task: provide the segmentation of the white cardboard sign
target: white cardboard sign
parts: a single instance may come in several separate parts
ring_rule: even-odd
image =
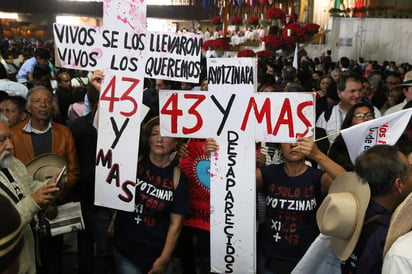
[[[161,114],[160,120],[161,134],[165,136],[204,138],[215,137],[221,149],[211,156],[211,230],[211,271],[218,273],[256,273],[256,232],[255,139],[276,142],[295,142],[298,135],[310,136],[314,123],[314,93],[275,93],[255,94],[256,78],[256,60],[252,58],[226,59],[208,59],[209,92],[161,91],[159,99]]]
[[[106,68],[121,73],[133,74],[144,69],[145,77],[160,79],[197,83],[201,72],[200,60],[202,47],[201,35],[152,32],[145,33],[145,29],[133,27],[118,19],[114,25],[125,25],[120,28],[111,28],[54,24],[53,28],[56,47],[55,51],[56,61],[56,66],[74,69],[93,70]],[[146,11],[140,8],[141,12]],[[146,59],[144,52],[147,52]],[[137,29],[142,30],[137,33]]]

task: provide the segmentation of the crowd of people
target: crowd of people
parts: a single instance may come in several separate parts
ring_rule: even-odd
[[[195,203],[190,194],[198,186],[180,163],[195,153],[203,155],[207,161],[209,154],[219,149],[219,145],[212,139],[181,140],[159,135],[159,90],[208,90],[206,58],[202,57],[202,73],[198,85],[155,79],[144,79],[143,103],[151,108],[143,121],[135,195],[135,212],[116,211],[94,205],[98,106],[99,94],[104,76],[103,71],[85,72],[56,68],[53,64],[53,43],[16,38],[0,40],[0,178],[0,202],[10,211],[8,227],[0,226],[0,241],[11,235],[22,235],[12,243],[15,247],[7,249],[0,243],[0,272],[8,268],[16,273],[62,274],[63,236],[40,235],[36,225],[39,214],[53,220],[58,213],[58,206],[71,201],[80,201],[86,229],[78,232],[77,261],[78,273],[173,273],[172,258],[180,259],[182,273],[209,273],[209,232],[203,228],[187,226],[188,214]],[[299,92],[310,91],[316,93],[316,139],[326,137],[317,143],[313,138],[299,138],[295,144],[260,143],[256,150],[256,183],[260,192],[257,199],[258,213],[258,273],[307,273],[304,269],[312,269],[311,273],[379,273],[383,270],[412,268],[397,257],[408,257],[407,248],[392,237],[390,244],[385,245],[386,235],[404,220],[391,218],[397,207],[407,208],[412,201],[406,198],[412,189],[412,135],[409,126],[395,146],[383,145],[372,148],[360,155],[354,163],[350,159],[346,145],[339,131],[370,120],[408,108],[412,99],[412,66],[407,63],[367,61],[360,57],[356,61],[344,56],[334,62],[329,50],[321,57],[312,58],[301,49],[298,69],[292,66],[292,60],[281,56],[258,60],[258,92]],[[340,235],[321,217],[341,199],[336,193],[351,193],[351,184],[367,185],[369,196],[364,196],[363,214],[357,214],[356,228],[342,226],[349,233],[338,246],[335,241]],[[41,181],[29,174],[25,166],[50,154],[59,156],[67,167],[64,188],[55,187],[56,174],[52,174],[45,180]],[[310,205],[303,210],[289,209],[286,204],[269,202],[285,198]],[[407,234],[412,226],[405,225],[402,233],[396,231],[400,241],[408,242]],[[151,188],[168,194],[161,197],[153,196]],[[16,270],[16,254],[21,253],[20,270]],[[3,195],[16,207],[17,214],[4,200]],[[346,188],[335,186],[341,181],[348,182]],[[356,176],[342,178],[347,171]],[[384,260],[384,248],[389,261]],[[199,261],[207,263],[199,268]],[[291,196],[286,193],[300,193]]]

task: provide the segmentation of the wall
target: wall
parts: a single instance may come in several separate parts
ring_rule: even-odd
[[[364,19],[356,18],[330,17],[328,29],[332,30],[327,35],[327,44],[324,48],[332,50],[332,59],[337,60],[344,55],[352,59],[356,59],[363,56],[366,60],[376,60],[380,62],[385,60],[394,61],[398,63],[407,62],[412,63],[412,48],[409,46],[412,45],[412,19],[362,18]],[[341,44],[346,42],[347,45]]]

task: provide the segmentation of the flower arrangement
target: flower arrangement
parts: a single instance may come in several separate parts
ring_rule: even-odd
[[[250,26],[251,25],[257,26],[259,23],[259,17],[255,16],[251,17],[250,17],[247,22]]]
[[[222,38],[218,38],[220,39],[212,39],[208,40],[203,43],[203,48],[204,50],[208,50],[209,48],[217,50],[225,50],[223,51],[229,50],[230,46],[228,39]]]
[[[250,49],[247,49],[243,50],[239,50],[237,56],[238,57],[255,57],[256,55],[254,51]]]
[[[232,17],[229,23],[231,25],[242,25],[243,21],[242,17],[237,16],[233,16],[235,17]]]
[[[217,16],[213,18],[212,17],[211,23],[215,25],[220,25],[222,24],[222,20],[221,16]]]
[[[283,45],[282,36],[279,36],[275,34],[271,34],[271,35],[266,36],[261,39],[264,43],[265,41],[265,47],[270,50],[275,51],[282,48]]]
[[[269,8],[266,12],[266,19],[279,19],[283,20],[283,19],[285,16],[285,12],[278,8]]]
[[[297,42],[297,38],[294,36],[283,36],[282,39],[282,49],[286,51],[293,50],[295,47]]]
[[[302,29],[307,33],[315,33],[319,31],[320,25],[313,23],[307,23],[306,25],[302,26]]]
[[[331,8],[329,11],[330,15],[333,16],[340,16],[340,15],[343,11],[343,10],[336,8]]]
[[[290,30],[290,36],[293,36],[297,38],[300,43],[301,41],[301,43],[306,41],[306,32],[304,28],[300,25],[296,23],[292,23],[294,24],[289,24],[284,30],[284,31],[283,35],[287,37],[288,35],[288,30]]]
[[[256,53],[259,58],[264,59],[268,59],[274,56],[275,56],[275,52],[271,50],[267,49],[265,50],[263,50]]]

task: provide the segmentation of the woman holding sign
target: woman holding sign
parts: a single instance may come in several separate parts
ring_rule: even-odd
[[[138,165],[138,171],[135,192],[135,212],[118,212],[115,222],[114,243],[114,255],[118,274],[157,273],[165,273],[169,261],[171,257],[181,230],[184,217],[189,211],[189,202],[187,178],[170,159],[173,151],[179,143],[176,138],[160,136],[159,117],[154,117],[147,122],[143,129],[142,142],[142,147],[148,150],[143,152]]]
[[[264,189],[266,197],[266,206],[265,221],[259,229],[258,249],[262,254],[260,273],[290,273],[315,238],[319,233],[316,222],[316,211],[334,178],[346,171],[342,167],[335,163],[319,150],[311,138],[298,138],[298,144],[284,143],[279,146],[285,161],[283,164],[275,164],[256,169],[256,176],[257,186]],[[326,172],[305,165],[305,156],[315,160]],[[206,152],[217,151],[218,145],[214,139],[207,139]]]

